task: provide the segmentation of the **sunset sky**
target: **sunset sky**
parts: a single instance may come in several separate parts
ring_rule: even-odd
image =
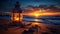
[[[14,8],[14,5],[16,1],[19,1],[21,5],[21,7],[24,7],[28,5],[38,6],[41,5],[53,5],[60,6],[59,3],[60,5],[60,1],[58,0],[0,0],[0,10],[9,10]]]

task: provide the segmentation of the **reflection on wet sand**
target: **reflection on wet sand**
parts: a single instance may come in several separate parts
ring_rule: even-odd
[[[60,34],[59,32],[60,30],[60,26],[59,25],[47,24],[41,23],[39,19],[37,18],[40,16],[35,16],[34,20],[31,20],[31,22],[27,22],[27,20],[22,22],[23,23],[19,22],[14,23],[9,20],[4,19],[6,20],[2,19],[4,20],[0,19],[1,24],[0,25],[0,34]],[[16,19],[18,20],[17,17]],[[44,20],[44,19],[43,18],[43,20]],[[30,21],[30,20],[29,19],[29,21]]]
[[[42,34],[43,33],[44,34],[44,33],[48,33],[48,34],[54,34],[54,32],[60,34],[59,32],[60,31],[60,28],[59,28],[60,26],[57,26],[57,25],[51,25],[51,24],[43,24],[43,23],[38,23],[38,22],[23,22],[24,25],[26,26],[23,28],[20,27],[20,26],[11,26],[10,28],[8,25],[4,27],[7,27],[8,30],[4,30],[2,29],[2,30],[0,30],[0,32],[1,34],[22,34],[24,32],[24,30],[26,30],[29,31],[29,28],[32,28],[34,32],[33,32],[34,34]],[[36,26],[36,25],[38,25]],[[8,27],[7,27],[8,26]],[[8,27],[9,27],[9,28]],[[37,27],[37,28],[36,28]],[[1,28],[0,29],[1,29]]]

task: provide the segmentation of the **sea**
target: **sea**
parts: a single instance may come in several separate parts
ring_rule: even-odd
[[[37,18],[34,16],[23,16],[23,20],[21,21],[26,22],[36,22],[40,23],[49,24],[60,25],[60,16],[40,16]],[[11,19],[11,16],[0,16],[0,19]]]

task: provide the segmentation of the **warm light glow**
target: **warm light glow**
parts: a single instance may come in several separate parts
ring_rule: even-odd
[[[40,15],[38,14],[33,14],[37,17]]]
[[[20,14],[20,22],[21,22],[23,18],[22,14]]]
[[[19,13],[13,13],[13,19],[14,17],[13,21],[19,21]]]
[[[22,15],[33,16],[37,17],[42,16],[56,16],[57,15],[60,16],[59,13],[60,15],[60,12],[52,12],[48,11],[50,12],[33,12],[26,14],[28,13],[25,13]]]
[[[39,17],[40,16],[39,12],[34,12],[30,14],[34,16],[36,17]]]
[[[15,16],[14,21],[19,21],[19,19],[20,18],[16,17]]]
[[[22,15],[21,13],[19,17],[19,13],[13,13],[12,16],[12,20],[18,22],[20,21],[21,23],[22,19]]]

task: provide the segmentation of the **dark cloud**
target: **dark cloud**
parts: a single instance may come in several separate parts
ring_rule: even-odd
[[[0,0],[0,10],[5,7],[5,4],[7,4],[9,0]]]
[[[0,10],[3,9],[7,9],[5,8],[10,9],[13,7],[13,3],[14,5],[16,1],[19,1],[22,5],[20,6],[24,6],[22,7],[29,5],[33,5],[33,6],[46,4],[48,5],[51,4],[57,4],[55,5],[60,4],[60,0],[0,0]]]

